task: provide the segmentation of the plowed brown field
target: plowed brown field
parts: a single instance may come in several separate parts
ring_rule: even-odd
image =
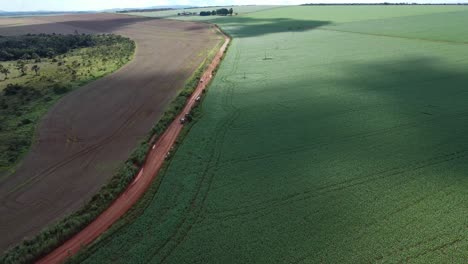
[[[198,23],[142,18],[110,14],[94,14],[42,17],[0,19],[0,35],[11,35],[31,33],[72,33],[76,30],[80,33],[114,33],[130,37],[138,44],[134,60],[115,73],[78,89],[61,99],[48,113],[39,125],[35,143],[14,174],[0,182],[0,250],[4,251],[8,247],[17,243],[27,236],[32,236],[48,225],[78,208],[95,193],[113,174],[122,161],[126,160],[138,141],[144,138],[187,79],[205,58],[207,52],[215,47],[222,39],[211,26]]]

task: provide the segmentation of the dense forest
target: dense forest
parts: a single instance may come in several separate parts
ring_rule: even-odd
[[[22,59],[25,60],[43,58],[51,58],[57,55],[65,54],[71,50],[79,48],[93,47],[99,45],[112,45],[125,39],[123,37],[116,35],[101,35],[79,34],[77,32],[74,34],[65,35],[59,34],[40,34],[36,35],[30,34],[22,36],[8,37],[0,36],[0,61],[6,61]]]

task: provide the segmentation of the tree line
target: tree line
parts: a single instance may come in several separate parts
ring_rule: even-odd
[[[200,12],[200,16],[205,16],[218,15],[223,16],[232,15],[234,11],[233,10],[232,8],[229,9],[223,8],[219,9],[210,11],[202,11]]]
[[[29,62],[39,63],[45,58],[49,59],[53,58],[52,62],[64,63],[58,61],[56,56],[63,55],[74,49],[96,47],[98,48],[89,51],[95,53],[94,57],[124,56],[123,53],[131,53],[127,50],[134,50],[135,46],[134,42],[128,39],[118,35],[109,34],[95,35],[87,35],[81,34],[69,35],[45,34],[33,35],[29,35],[9,37],[0,37],[0,61],[15,61],[9,68],[0,63],[0,72],[3,76],[3,80],[8,79],[12,67],[18,71],[22,76],[26,75],[28,71],[33,71],[36,76],[40,73],[41,67],[36,64],[28,67]],[[118,51],[122,54],[111,54],[108,48],[118,43],[123,44]],[[80,65],[71,65],[76,68]],[[113,50],[111,51],[115,53],[117,51]],[[105,57],[103,60],[107,60]]]
[[[64,54],[73,49],[91,47],[102,44],[113,44],[122,40],[123,37],[115,35],[101,35],[79,34],[75,30],[75,34],[61,35],[63,34],[30,34],[22,36],[6,37],[0,35],[0,61],[23,60],[27,60],[32,59],[37,60],[40,58],[51,58],[57,55]]]

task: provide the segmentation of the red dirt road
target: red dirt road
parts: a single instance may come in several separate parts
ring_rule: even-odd
[[[130,209],[138,200],[150,186],[152,181],[157,175],[165,159],[166,154],[174,144],[183,127],[178,120],[191,110],[196,103],[196,98],[201,95],[203,90],[212,78],[212,73],[219,64],[230,40],[227,36],[225,42],[203,75],[200,82],[181,113],[171,124],[166,131],[162,134],[148,154],[146,161],[135,178],[122,195],[117,198],[109,208],[105,211],[94,221],[79,233],[36,263],[40,264],[61,263],[68,257],[78,252],[81,246],[88,245],[104,232]]]

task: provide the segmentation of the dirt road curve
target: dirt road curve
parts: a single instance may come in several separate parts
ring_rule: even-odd
[[[222,39],[211,26],[205,24],[135,17],[111,14],[93,14],[89,15],[79,15],[0,19],[0,35],[13,35],[29,33],[72,33],[76,30],[81,33],[114,33],[128,36],[137,42],[136,58],[117,72],[83,87],[67,95],[50,110],[38,127],[37,141],[14,174],[0,182],[0,252],[17,243],[27,236],[32,236],[45,227],[82,206],[113,174],[118,166],[127,159],[132,150],[147,134],[187,79],[204,59],[207,51],[213,49]],[[147,167],[146,171],[151,172],[152,167]],[[164,141],[159,144],[169,144]]]
[[[63,262],[66,258],[79,251],[81,245],[87,245],[93,241],[131,208],[150,186],[151,182],[156,176],[164,161],[166,154],[174,143],[183,127],[178,120],[186,113],[189,112],[196,102],[196,98],[200,95],[211,78],[211,73],[219,63],[230,40],[226,36],[225,42],[208,68],[205,72],[196,90],[190,98],[183,110],[176,120],[171,124],[165,132],[158,140],[148,155],[146,162],[133,181],[126,190],[109,208],[87,227],[71,239],[42,259],[37,263],[42,264],[59,263]]]

